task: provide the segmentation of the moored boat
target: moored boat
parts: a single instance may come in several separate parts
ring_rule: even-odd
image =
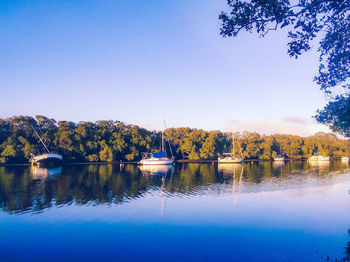
[[[224,153],[219,157],[218,158],[218,163],[242,163],[243,161],[243,156],[242,151],[240,145],[239,146],[241,157],[236,157],[235,152],[235,147],[234,142],[235,144],[233,133],[232,134],[232,152],[230,153]]]
[[[169,158],[167,155],[166,151],[166,147],[164,139],[164,132],[162,132],[161,145],[161,151],[153,153],[143,153],[143,157],[142,158],[138,163],[138,164],[143,165],[171,165],[175,162],[175,157],[173,156],[169,138],[167,139],[169,144],[169,148],[171,156]]]
[[[62,155],[50,152],[50,151],[34,128],[35,127],[31,126],[34,132],[43,146],[47,152],[43,154],[37,155],[32,154],[30,161],[32,166],[53,167],[58,166],[62,164],[63,157],[62,156]]]
[[[284,161],[285,159],[283,156],[279,155],[273,159],[275,160],[273,161]]]
[[[145,153],[143,154],[143,158],[140,162],[139,160],[139,164],[146,165],[170,165],[174,163],[175,159],[174,157],[169,158],[167,157],[166,156],[164,151],[160,151],[162,152],[154,153]]]
[[[309,161],[320,162],[325,162],[329,161],[328,162],[330,161],[330,157],[328,156],[324,156],[317,154],[314,155],[309,158]]]
[[[342,162],[349,162],[349,160],[350,158],[347,156],[343,157],[341,159]]]
[[[56,166],[61,164],[63,159],[62,155],[51,153],[48,153],[39,155],[34,156],[34,154],[31,159],[31,162],[34,167],[34,165],[36,166],[40,165],[41,166]]]

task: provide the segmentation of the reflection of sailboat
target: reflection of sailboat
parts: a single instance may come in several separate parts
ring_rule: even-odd
[[[226,175],[234,175],[239,169],[243,168],[242,164],[240,163],[229,163],[225,164],[219,163],[218,166],[218,171]]]
[[[175,157],[173,156],[171,147],[170,143],[169,138],[167,139],[169,144],[169,148],[171,156],[170,158],[167,157],[166,148],[164,138],[164,131],[162,132],[161,145],[161,151],[156,153],[143,153],[143,155],[142,160],[137,164],[146,165],[171,165],[175,161]]]
[[[284,160],[278,161],[274,160],[276,161],[273,161],[273,167],[278,168],[283,167],[284,163],[285,164]]]
[[[172,165],[141,165],[139,167],[143,175],[166,175],[168,172],[173,170],[174,168],[174,166]]]
[[[244,168],[242,164],[236,163],[233,163],[229,164],[219,164],[218,166],[218,170],[224,174],[228,175],[232,175],[232,189],[233,199],[233,203],[234,207],[236,205],[238,196],[241,190],[241,186]]]
[[[165,210],[167,197],[166,198],[165,189],[165,182],[167,177],[168,171],[162,178],[161,194],[161,200],[162,198],[161,205],[161,216],[163,216]],[[174,170],[172,167],[171,170],[169,182],[171,185],[172,178],[174,171]]]
[[[48,177],[56,176],[60,175],[62,171],[62,167],[54,168],[49,168],[51,169],[45,168],[41,168],[36,166],[32,166],[30,171],[31,173],[31,178],[34,179],[41,179],[39,180],[45,179]]]
[[[310,166],[313,167],[318,167],[321,171],[322,169],[324,170],[328,170],[329,168],[330,162],[328,161],[309,161]]]
[[[219,157],[218,160],[219,163],[239,163],[243,162],[243,156],[242,151],[240,145],[239,146],[241,156],[240,158],[235,156],[235,152],[234,137],[232,132],[232,152],[230,153],[223,153],[222,156]]]

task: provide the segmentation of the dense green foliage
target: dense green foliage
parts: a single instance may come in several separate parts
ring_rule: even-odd
[[[318,122],[323,123],[329,126],[332,131],[342,134],[343,136],[350,137],[350,95],[345,95],[341,96],[336,96],[333,100],[328,102],[328,103],[323,110],[318,110],[315,117]]]
[[[82,122],[76,123],[64,121],[57,122],[44,116],[38,116],[34,118],[27,116],[18,116],[0,120],[0,163],[20,163],[27,162],[33,154],[40,154],[46,151],[36,136],[31,126],[35,128],[41,136],[50,151],[62,154],[65,160],[74,162],[121,161],[140,160],[142,152],[156,151],[160,149],[161,137],[159,132],[147,130],[134,125],[127,125],[118,121],[112,121]],[[350,145],[349,141],[339,139],[333,134],[319,133],[313,136],[303,138],[299,136],[285,135],[262,136],[257,133],[245,132],[241,134],[236,133],[235,153],[239,154],[241,146],[245,159],[255,159],[268,160],[280,153],[288,158],[299,159],[309,157],[315,152],[336,157],[350,154]],[[170,128],[165,131],[165,135],[169,138],[173,151],[178,159],[188,159],[192,160],[207,159],[215,159],[224,152],[230,152],[232,147],[231,134],[218,131],[207,131],[199,129],[183,128]]]
[[[332,97],[329,103],[322,111],[318,111],[316,118],[319,122],[329,125],[333,130],[349,137],[350,122],[349,117],[344,118],[343,108],[346,107],[347,113],[350,109],[350,83],[349,85],[350,74],[350,1],[338,0],[298,0],[294,1],[286,0],[227,0],[229,12],[222,12],[219,18],[222,22],[221,31],[221,36],[235,37],[243,30],[250,32],[256,31],[262,37],[272,30],[282,29],[288,29],[288,36],[290,40],[288,44],[288,51],[289,55],[296,58],[303,53],[311,49],[314,40],[319,40],[319,44],[318,51],[320,55],[318,75],[314,79],[315,81],[325,93],[338,95]],[[342,89],[341,95],[337,92]]]

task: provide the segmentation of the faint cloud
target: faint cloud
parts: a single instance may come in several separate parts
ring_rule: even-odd
[[[229,131],[244,132],[242,131],[256,132],[260,134],[270,135],[275,134],[288,134],[304,136],[309,136],[321,131],[324,132],[331,132],[329,128],[323,125],[317,123],[314,119],[301,116],[288,116],[280,118],[263,118],[254,120],[238,119],[229,118],[224,120],[222,127],[223,131]]]
[[[282,118],[283,121],[299,124],[312,124],[316,123],[313,119],[304,117],[302,116],[297,116],[293,115],[295,116],[287,116]]]

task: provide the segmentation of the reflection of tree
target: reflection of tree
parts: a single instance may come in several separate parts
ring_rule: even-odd
[[[349,242],[348,240],[347,245],[348,246],[344,247],[344,254],[345,256],[339,261],[350,261],[350,240]],[[350,228],[348,231],[348,235],[350,236]]]
[[[346,245],[343,249],[343,253],[344,257],[337,259],[339,258],[332,258],[328,255],[324,256],[321,256],[321,258],[326,260],[327,261],[344,262],[349,262],[350,260],[350,241],[348,241]],[[348,229],[348,234],[350,237],[350,229]]]
[[[61,175],[47,177],[40,179],[33,179],[29,168],[21,167],[12,168],[0,167],[0,205],[3,210],[8,211],[39,210],[55,205],[74,203],[82,205],[89,204],[122,203],[140,197],[148,190],[153,190],[162,186],[161,176],[151,176],[143,175],[140,169],[135,165],[125,165],[122,169],[117,165],[108,165],[75,165],[63,167]],[[174,173],[170,184],[167,178],[163,185],[164,192],[183,194],[189,195],[208,194],[208,190],[213,190],[212,185],[218,184],[231,185],[234,181],[232,176],[227,176],[215,165],[193,163],[195,164],[177,164],[174,168]],[[242,180],[252,184],[258,184],[270,179],[277,179],[282,180],[284,176],[305,175],[305,172],[317,179],[323,179],[316,170],[310,167],[308,162],[296,161],[291,162],[287,161],[283,168],[275,167],[270,162],[254,163],[244,163],[244,172]],[[329,165],[329,171],[339,170],[345,167],[339,163]]]

